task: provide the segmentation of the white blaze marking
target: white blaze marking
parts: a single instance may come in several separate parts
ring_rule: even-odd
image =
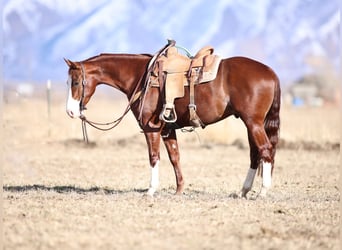
[[[68,93],[67,104],[66,110],[68,115],[73,118],[78,117],[80,117],[81,113],[80,114],[80,109],[79,104],[80,106],[80,101],[75,100],[72,96],[71,85],[71,78],[69,75],[68,81],[68,85],[69,89]]]
[[[243,185],[243,188],[242,188],[240,196],[242,197],[246,197],[246,194],[251,190],[256,173],[256,169],[249,168],[249,170],[246,177],[245,181]]]
[[[153,195],[157,189],[159,185],[159,162],[158,160],[154,167],[151,166],[151,176],[150,187],[148,191],[148,195],[153,196]]]

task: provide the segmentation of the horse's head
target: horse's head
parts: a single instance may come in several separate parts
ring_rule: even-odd
[[[89,100],[91,96],[94,92],[95,86],[88,74],[86,73],[86,69],[85,65],[80,62],[73,62],[67,59],[64,59],[69,67],[67,84],[69,89],[68,94],[66,109],[67,114],[72,118],[77,118],[82,117],[82,111],[86,109],[85,107]]]

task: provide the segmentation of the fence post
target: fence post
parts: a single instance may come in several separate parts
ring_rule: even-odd
[[[47,108],[48,124],[48,136],[52,135],[51,134],[51,125],[50,127],[51,123],[51,81],[49,78],[47,81],[47,87],[46,85],[47,91]]]

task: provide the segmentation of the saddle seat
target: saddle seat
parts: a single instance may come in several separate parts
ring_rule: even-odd
[[[221,57],[213,54],[214,50],[212,46],[206,46],[199,50],[194,57],[188,57],[179,53],[177,48],[173,45],[167,49],[165,53],[159,57],[156,61],[155,67],[151,73],[150,82],[150,86],[155,87],[159,87],[165,91],[165,103],[160,118],[168,123],[173,123],[178,119],[174,107],[174,99],[184,97],[184,90],[185,86],[190,86],[190,101],[189,108],[191,104],[195,109],[194,98],[194,85],[211,81],[216,78],[217,73],[221,59]]]
[[[173,85],[179,84],[183,81],[183,86],[189,86],[188,78],[190,70],[196,69],[200,73],[197,84],[211,81],[215,79],[221,59],[221,57],[213,54],[214,48],[210,46],[206,46],[199,50],[194,57],[188,57],[180,54],[175,46],[171,46],[166,52],[165,55],[160,56],[157,60],[156,65],[152,73],[151,80],[151,87],[159,87],[160,83],[159,78],[161,73],[167,74],[166,82],[173,82]],[[170,79],[174,74],[178,75],[177,79],[180,80],[180,78],[184,79],[175,83],[175,81],[170,81]],[[167,80],[169,77],[169,81]]]

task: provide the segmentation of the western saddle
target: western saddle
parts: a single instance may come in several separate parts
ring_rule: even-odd
[[[194,57],[184,55],[179,53],[177,48],[182,48],[175,45],[175,40],[169,40],[167,44],[155,60],[149,80],[151,87],[160,87],[161,93],[164,88],[165,93],[165,102],[159,118],[167,123],[174,123],[177,119],[174,103],[174,99],[184,97],[184,86],[189,86],[190,99],[189,103],[190,122],[193,127],[205,126],[204,125],[196,113],[195,94],[194,85],[211,81],[216,78],[217,73],[221,59],[221,57],[213,54],[214,50],[212,46],[206,46],[198,51]]]

